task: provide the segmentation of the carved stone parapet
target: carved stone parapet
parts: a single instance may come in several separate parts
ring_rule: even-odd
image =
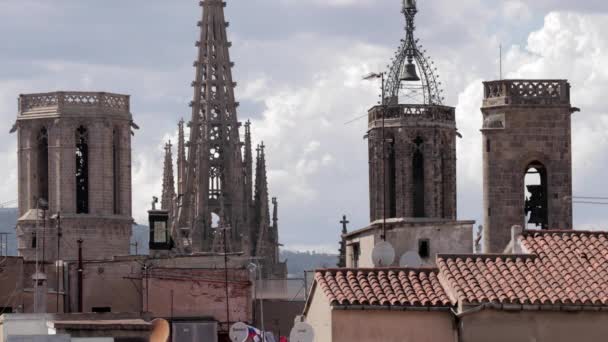
[[[436,105],[418,105],[400,104],[398,105],[376,106],[370,109],[368,113],[368,125],[370,130],[381,126],[383,117],[384,117],[386,126],[395,126],[396,123],[399,126],[422,126],[426,123],[434,126],[441,125],[455,128],[455,108],[451,107]]]
[[[567,80],[501,80],[497,81],[484,82],[484,95],[483,108],[510,105],[535,106],[570,106],[570,85]]]
[[[130,96],[103,92],[53,92],[49,93],[44,93],[20,95],[19,100],[19,116],[24,117],[48,114],[53,114],[57,115],[66,114],[77,114],[84,115],[87,113],[120,115],[131,116],[130,111]]]

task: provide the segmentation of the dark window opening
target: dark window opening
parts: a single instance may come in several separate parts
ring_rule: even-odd
[[[425,202],[424,185],[425,181],[424,168],[424,158],[422,150],[423,140],[419,137],[414,140],[415,150],[413,156],[413,204],[413,217],[425,217]]]
[[[397,216],[396,193],[396,167],[395,146],[393,140],[389,145],[388,157],[388,161],[387,176],[388,180],[387,184],[388,188],[388,205],[389,213],[388,211],[389,218],[393,218]]]
[[[536,161],[527,166],[524,177],[525,195],[525,212],[528,228],[535,228],[548,229],[548,199],[547,176],[547,171],[545,167],[542,163]]]
[[[93,307],[92,310],[93,313],[111,313],[111,307]]]
[[[429,258],[430,254],[430,241],[427,239],[423,239],[418,241],[418,253],[421,258]]]
[[[486,152],[489,152],[487,153],[491,152],[491,143],[490,139],[487,139],[486,142]]]
[[[442,196],[440,201],[441,205],[441,218],[448,218],[448,212],[447,208],[449,204],[449,199],[451,195],[450,190],[450,186],[449,188],[447,173],[448,175],[448,165],[446,155],[446,151],[444,150],[441,155],[440,161],[441,163],[441,182]]]
[[[37,249],[37,237],[35,232],[32,232],[31,244],[31,248],[35,249],[36,247]]]
[[[48,173],[49,169],[48,164],[49,160],[48,147],[48,132],[46,128],[42,128],[38,135],[37,148],[37,164],[38,170],[37,174],[38,180],[38,199],[43,199],[48,201],[49,197],[49,188],[48,179],[49,181]]]
[[[359,243],[355,243],[351,245],[352,251],[352,268],[358,268],[359,266],[359,261],[361,250],[360,252],[360,247]]]
[[[116,129],[114,129],[113,134],[113,204],[114,206],[113,211],[116,215],[120,214],[120,152],[119,146],[120,138],[119,131]]]
[[[76,180],[76,212],[79,214],[85,214],[89,212],[89,184],[88,173],[89,169],[88,162],[89,157],[88,154],[88,134],[86,128],[80,126],[76,132],[76,168],[75,172]]]

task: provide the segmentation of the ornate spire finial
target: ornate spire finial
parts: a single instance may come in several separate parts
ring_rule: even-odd
[[[161,209],[169,211],[171,216],[173,209],[173,201],[175,197],[175,184],[173,170],[172,149],[172,145],[170,140],[164,145],[165,153],[163,175],[163,185],[161,201]]]
[[[390,69],[384,90],[387,104],[395,104],[399,103],[399,96],[401,93],[406,100],[428,105],[441,105],[443,101],[443,92],[440,88],[441,82],[439,82],[434,63],[430,58],[414,36],[415,28],[415,17],[418,12],[417,5],[415,0],[404,0],[402,9],[406,22],[406,37],[402,40],[402,44],[397,52],[393,63]]]

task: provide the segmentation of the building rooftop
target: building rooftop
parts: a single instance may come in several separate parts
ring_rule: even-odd
[[[358,305],[429,307],[457,306],[461,309],[465,306],[491,306],[497,308],[521,310],[537,310],[548,307],[575,311],[604,309],[608,308],[608,232],[600,232],[561,230],[537,231],[528,230],[515,237],[520,254],[493,254],[437,255],[437,269],[403,269],[399,268],[383,269],[333,269],[317,271],[315,281],[333,306]]]
[[[391,269],[330,269],[317,271],[315,278],[317,284],[333,305],[356,305],[422,307],[451,307],[452,303],[445,292],[438,279],[436,269],[417,269],[399,268]]]

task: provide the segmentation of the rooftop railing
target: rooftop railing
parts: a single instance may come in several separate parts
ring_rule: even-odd
[[[570,85],[567,80],[500,80],[496,81],[484,82],[484,95],[483,106],[487,107],[507,105],[570,105]]]
[[[455,109],[452,107],[433,105],[389,105],[385,106],[379,105],[370,110],[368,119],[370,124],[378,120],[382,120],[383,115],[386,120],[396,119],[444,122],[455,123]]]
[[[85,108],[99,110],[100,113],[107,112],[130,113],[130,96],[100,92],[52,92],[50,93],[44,93],[20,95],[19,100],[19,114],[25,115],[39,111],[52,110],[56,111],[60,113],[65,110],[74,109],[76,110]]]

